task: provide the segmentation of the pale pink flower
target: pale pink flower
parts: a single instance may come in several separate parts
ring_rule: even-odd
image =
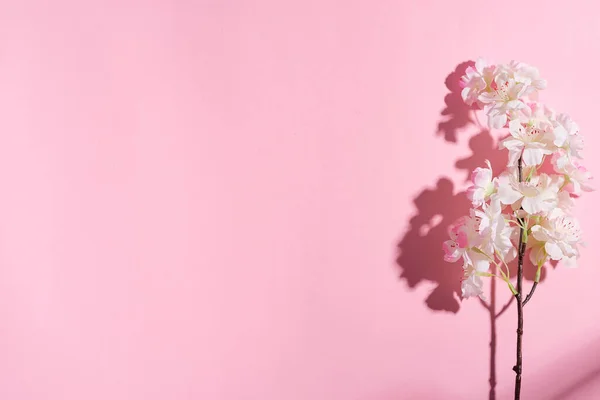
[[[579,197],[583,191],[589,192],[595,190],[591,183],[592,177],[591,173],[583,166],[576,162],[571,163],[564,167],[564,173],[568,180],[569,184],[566,189]]]
[[[465,216],[459,219],[448,228],[448,232],[450,239],[444,242],[443,246],[444,254],[444,260],[448,262],[457,262],[464,254],[466,252],[469,245],[469,233],[468,231],[469,217]]]
[[[490,84],[493,82],[495,74],[495,66],[491,65],[488,65],[487,61],[482,58],[478,58],[473,69],[470,65],[466,70],[465,74],[461,79],[461,81],[463,88],[461,95],[466,104],[471,105],[476,103],[480,94],[490,89]]]
[[[522,207],[524,211],[532,215],[537,214],[544,214],[549,212],[557,206],[558,202],[558,194],[561,182],[558,177],[554,179],[546,174],[534,175],[529,182],[518,182],[513,174],[503,174],[498,178],[497,185],[498,185],[496,197],[502,204],[511,205],[515,209]]]
[[[525,125],[548,125],[552,126],[555,120],[554,117],[554,111],[542,103],[536,102],[527,102],[524,107],[514,112],[509,115],[510,120],[518,120]]]
[[[464,277],[461,283],[461,293],[463,298],[478,297],[483,298],[483,280],[476,273],[472,268],[466,268],[465,270]]]
[[[573,162],[573,158],[582,158],[582,152],[584,145],[584,139],[579,133],[579,129],[576,123],[566,114],[560,114],[553,122],[554,128],[552,133],[553,143],[557,148],[552,161],[558,172],[562,171],[565,167]]]
[[[465,253],[464,260],[464,265],[472,268],[479,273],[484,273],[489,271],[491,259],[490,261],[490,255],[483,254],[477,251],[473,248]]]
[[[531,100],[538,91],[546,87],[546,81],[541,78],[537,69],[524,63],[518,63],[513,61],[506,65],[498,65],[493,72],[493,81],[488,83],[486,91],[482,91],[478,98],[479,102],[483,104],[488,117],[488,125],[492,128],[500,128],[505,126],[510,115],[525,107],[525,98]]]
[[[510,74],[512,71],[512,77],[516,82],[524,84],[525,88],[523,95],[530,95],[535,92],[547,88],[547,81],[541,78],[538,69],[522,62],[511,61],[505,69]]]
[[[509,131],[511,135],[501,142],[501,148],[505,148],[509,150],[509,161],[508,166],[516,166],[519,158],[522,157],[523,163],[527,166],[533,166],[541,164],[545,156],[553,152],[548,148],[547,129],[552,127],[548,124],[541,121],[531,119],[525,126],[518,120],[512,120],[509,124]]]
[[[487,168],[481,168],[479,167],[474,170],[471,177],[473,184],[467,191],[467,197],[471,200],[473,205],[477,207],[482,206],[487,199],[493,194],[495,187],[493,180],[493,174],[490,162],[486,159]]]
[[[539,266],[543,265],[547,261],[548,257],[545,251],[543,242],[537,242],[531,244],[531,249],[529,255],[531,261],[533,265]],[[535,240],[529,239],[533,242]]]
[[[481,93],[478,99],[484,106],[488,119],[488,125],[492,128],[501,128],[505,126],[508,120],[508,113],[518,110],[525,107],[525,103],[521,100],[525,87],[522,83],[517,83],[514,79],[510,79],[506,74],[498,74],[490,85],[491,91]]]
[[[546,218],[540,224],[536,225],[531,228],[532,236],[538,241],[544,243],[544,250],[552,260],[561,260],[568,257],[568,263],[572,263],[579,254],[577,247],[581,239],[581,231],[578,221],[573,217],[566,215],[560,215],[554,218]]]
[[[583,139],[579,134],[579,127],[568,115],[563,113],[564,114],[559,114],[553,122],[555,128],[554,133],[554,143],[557,147],[566,149],[571,155],[581,159],[581,150],[583,150]]]
[[[479,247],[485,254],[496,254],[502,259],[507,262],[511,261],[516,255],[516,250],[511,240],[514,228],[510,226],[506,219],[506,216],[502,214],[502,205],[496,198],[489,205],[485,206],[483,210],[474,210],[479,222],[478,231],[481,239],[481,243]]]
[[[480,245],[482,240],[479,230],[479,219],[471,209],[472,216],[464,216],[450,226],[448,231],[450,239],[443,243],[444,257],[445,261],[451,262],[455,262],[462,258],[466,265],[471,265],[478,271],[483,272],[488,271],[490,263],[489,257],[474,249]]]
[[[556,209],[550,211],[549,218],[553,215],[563,214],[567,214],[571,210],[574,205],[574,201],[569,192],[565,191],[560,191],[558,194],[558,200]]]
[[[554,166],[554,170],[558,173],[564,173],[564,171],[568,166],[572,164],[572,159],[566,150],[561,148],[557,148],[553,154],[551,160],[552,165]]]

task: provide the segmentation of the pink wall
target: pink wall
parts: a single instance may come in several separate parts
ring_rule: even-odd
[[[538,66],[550,84],[542,99],[573,116],[587,136],[588,168],[600,175],[600,141],[597,130],[600,59],[600,21],[596,1],[545,2],[419,1],[166,1],[51,1],[3,0],[0,6],[0,339],[0,399],[13,400],[255,400],[336,400],[483,399],[488,397],[490,314],[476,301],[454,302],[451,283],[461,267],[442,263],[439,245],[447,219],[427,233],[425,225],[435,213],[455,214],[460,200],[450,193],[464,188],[465,168],[483,160],[487,137],[477,136],[474,124],[456,130],[456,144],[437,133],[446,94],[445,78],[461,62],[483,55],[498,61],[520,60]],[[600,318],[598,293],[600,242],[597,193],[579,200],[577,207],[590,246],[584,250],[580,270],[551,270],[526,309],[524,399],[600,399]],[[497,320],[497,399],[512,398],[515,318],[514,307]],[[498,309],[509,295],[505,287],[498,285]],[[397,247],[403,238],[404,254],[397,265]],[[461,113],[444,130],[460,123]],[[408,219],[419,214],[411,231]]]

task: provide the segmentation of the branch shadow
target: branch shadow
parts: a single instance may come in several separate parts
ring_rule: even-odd
[[[447,177],[441,175],[433,187],[425,187],[412,199],[416,212],[409,220],[407,229],[397,245],[397,255],[396,262],[400,280],[406,282],[409,288],[414,288],[423,282],[428,282],[434,286],[424,302],[428,309],[437,312],[459,313],[460,308],[461,291],[460,285],[463,274],[461,265],[444,262],[442,245],[448,238],[448,227],[462,216],[468,215],[471,205],[464,191],[459,191],[453,181]],[[468,129],[477,131],[469,140],[468,145],[471,155],[457,160],[454,166],[456,170],[465,172],[465,181],[469,181],[471,173],[475,168],[485,166],[485,161],[489,160],[495,173],[506,167],[506,153],[498,148],[496,141],[489,131],[477,122],[472,109],[463,102],[460,91],[460,79],[467,67],[474,64],[471,60],[458,64],[454,71],[446,77],[445,84],[450,92],[445,97],[445,107],[441,113],[437,129],[436,136],[443,136],[445,141],[456,143],[458,132]],[[511,306],[514,296],[510,297],[508,302],[500,307],[497,303],[496,282],[492,280],[489,301],[480,303],[490,315],[490,351],[489,400],[496,400],[496,320]],[[534,280],[536,269],[527,258],[524,268],[524,279]],[[516,261],[508,264],[512,276],[516,276]],[[542,272],[542,280],[546,274],[545,267]]]

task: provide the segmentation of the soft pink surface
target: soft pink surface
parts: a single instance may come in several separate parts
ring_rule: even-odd
[[[472,124],[458,131],[456,144],[436,133],[447,90],[443,80],[459,63],[483,55],[498,61],[520,60],[538,66],[550,85],[541,97],[557,109],[570,113],[587,136],[587,167],[600,176],[598,121],[600,27],[597,2],[502,1],[495,5],[480,1],[131,1],[2,1],[0,8],[0,322],[0,400],[334,400],[485,399],[488,395],[490,322],[488,312],[475,300],[462,302],[457,313],[432,310],[425,302],[436,284],[430,262],[443,254],[437,245],[410,249],[414,258],[421,251],[433,278],[399,279],[396,248],[417,211],[412,199],[446,175],[462,191],[467,171],[455,168],[455,161],[470,157],[469,139],[477,130]],[[600,399],[600,329],[599,294],[600,218],[597,194],[590,194],[576,203],[589,246],[584,250],[580,270],[550,270],[525,313],[524,399]],[[511,398],[516,318],[514,306],[497,321],[497,399]],[[498,308],[509,295],[506,287],[498,285]],[[440,264],[453,277],[460,265]],[[439,196],[429,210],[449,204]]]

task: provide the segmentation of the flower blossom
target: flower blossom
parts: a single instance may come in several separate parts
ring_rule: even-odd
[[[552,154],[552,151],[548,148],[547,133],[547,128],[551,128],[551,126],[533,119],[524,126],[519,120],[512,120],[509,124],[509,131],[511,135],[501,143],[501,148],[505,148],[509,150],[509,161],[508,166],[516,166],[519,158],[522,157],[523,163],[527,166],[541,165],[545,155]]]
[[[488,65],[487,61],[482,58],[478,58],[473,69],[470,65],[466,70],[465,75],[461,78],[461,82],[463,89],[461,95],[466,104],[471,105],[477,102],[479,95],[485,91],[489,90],[491,84],[494,79],[495,69],[494,65]]]
[[[525,88],[523,94],[525,96],[533,94],[540,90],[546,89],[547,84],[545,80],[541,78],[538,69],[522,62],[517,62],[513,60],[507,65],[501,66],[501,70],[517,82],[523,84]]]
[[[491,91],[483,92],[477,99],[484,105],[484,109],[488,117],[488,124],[490,128],[501,128],[506,125],[508,118],[507,114],[525,107],[525,103],[521,99],[526,88],[524,84],[518,83],[514,80],[509,78],[506,74],[498,74],[490,85]]]
[[[581,152],[584,144],[583,137],[579,133],[579,126],[565,113],[558,115],[554,121],[555,128],[554,143],[557,147],[565,149],[569,155],[578,158],[582,158]]]
[[[577,162],[573,162],[573,164],[567,164],[563,170],[565,175],[568,179],[569,186],[565,189],[573,193],[579,197],[583,191],[589,192],[594,190],[594,188],[591,184],[592,175],[586,168],[582,166]]]
[[[450,226],[448,231],[450,239],[443,243],[443,249],[445,254],[444,259],[449,262],[455,262],[462,258],[465,264],[472,266],[477,272],[485,272],[489,270],[490,260],[483,252],[476,250],[481,242],[481,237],[479,233],[479,220],[472,212],[473,216],[463,217]]]
[[[573,217],[566,215],[560,215],[551,219],[546,219],[540,224],[533,226],[531,229],[533,237],[540,242],[544,243],[544,249],[547,255],[553,260],[559,261],[565,259],[568,265],[577,265],[575,260],[579,253],[577,247],[581,239],[581,231],[578,221]]]
[[[464,271],[464,277],[461,283],[461,293],[463,298],[468,298],[477,296],[483,299],[483,281],[481,277],[475,273],[474,267],[467,267]]]
[[[557,206],[559,189],[563,181],[557,175],[554,179],[547,174],[543,174],[532,177],[530,181],[522,182],[518,182],[513,174],[503,174],[498,179],[497,199],[503,204],[510,205],[515,209],[522,207],[525,212],[532,214],[548,213]]]
[[[471,177],[473,184],[467,191],[467,196],[472,202],[473,206],[482,206],[487,199],[492,195],[495,189],[495,185],[493,181],[493,174],[490,162],[486,160],[488,168],[483,168],[479,167],[474,170]]]
[[[516,254],[516,250],[511,240],[514,228],[509,226],[504,215],[502,213],[502,206],[498,199],[494,200],[482,210],[475,210],[475,214],[479,219],[479,232],[481,239],[481,243],[480,247],[485,254],[495,254],[499,256],[501,260],[508,262],[515,258]]]

